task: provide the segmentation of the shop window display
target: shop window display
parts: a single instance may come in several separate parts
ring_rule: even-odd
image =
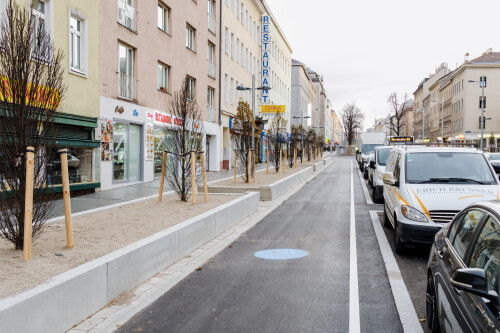
[[[87,183],[93,181],[92,166],[93,152],[91,148],[70,148],[67,155],[68,163],[69,183]],[[47,153],[47,161],[46,168],[48,185],[61,185],[62,183],[60,154],[56,151],[61,147],[57,147]]]

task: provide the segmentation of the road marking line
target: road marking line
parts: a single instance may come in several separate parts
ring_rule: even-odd
[[[371,197],[370,196],[367,188],[363,177],[360,171],[358,169],[358,173],[360,180],[361,184],[362,184],[363,191],[365,198],[367,204],[374,204]]]
[[[351,160],[351,194],[350,217],[350,279],[349,302],[349,332],[360,332],[360,324],[359,301],[358,274],[357,265],[356,229],[355,224],[355,214],[354,191],[354,185],[353,164]]]
[[[407,289],[393,253],[381,225],[377,214],[379,211],[370,210],[370,215],[379,246],[385,265],[391,288],[400,319],[402,325],[405,333],[423,333],[421,325]]]

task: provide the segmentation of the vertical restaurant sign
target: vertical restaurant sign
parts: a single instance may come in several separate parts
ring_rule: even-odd
[[[261,54],[261,86],[269,86],[270,68],[271,43],[270,28],[270,15],[262,15],[261,20],[262,18]],[[269,90],[261,90],[262,98],[261,100],[262,104],[267,104],[269,101]]]

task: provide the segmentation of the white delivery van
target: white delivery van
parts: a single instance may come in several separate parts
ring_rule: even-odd
[[[500,198],[500,188],[498,178],[492,167],[482,152],[474,149],[460,148],[430,147],[416,148],[395,147],[391,151],[386,163],[386,171],[383,176],[384,188],[383,192],[384,202],[385,227],[394,227],[394,238],[396,253],[403,253],[407,245],[431,244],[436,233],[446,223],[451,221],[457,213],[469,205],[477,201],[494,200]]]
[[[364,172],[364,168],[370,153],[374,152],[375,147],[385,145],[386,141],[386,133],[382,132],[364,132],[359,134],[358,145],[358,149],[356,159],[360,168],[360,171]]]
[[[375,160],[368,165],[369,171],[371,174],[371,179],[372,195],[374,203],[383,203],[383,190],[384,186],[383,179],[383,175],[385,171],[386,164],[390,151],[395,147],[391,146],[381,146],[375,148]]]

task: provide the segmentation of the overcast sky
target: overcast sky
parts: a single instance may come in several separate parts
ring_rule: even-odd
[[[325,89],[336,111],[340,112],[345,103],[355,101],[366,115],[365,129],[373,125],[374,118],[386,117],[390,109],[386,101],[391,92],[407,93],[412,95],[420,81],[445,61],[452,71],[463,62],[466,53],[470,53],[469,60],[478,57],[489,48],[500,53],[500,0],[466,1],[462,0],[304,0],[266,0],[293,49],[292,57],[324,76]]]

